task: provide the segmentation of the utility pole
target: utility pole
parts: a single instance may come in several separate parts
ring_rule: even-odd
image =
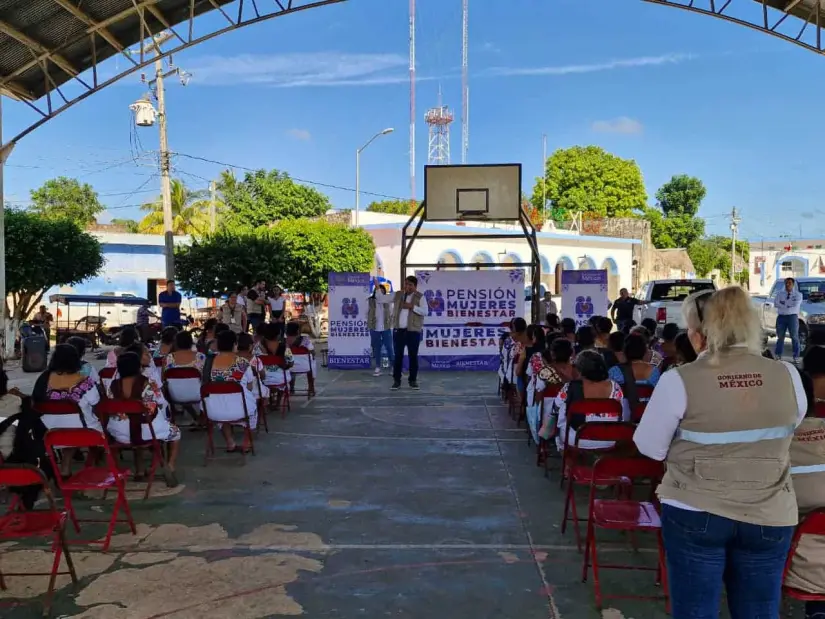
[[[546,172],[547,150],[547,136],[545,133],[543,136],[543,155],[541,171],[542,171],[543,198],[542,207],[543,222],[545,225],[547,220],[546,213]]]
[[[730,275],[730,281],[732,285],[735,281],[735,273],[736,241],[738,226],[741,220],[738,216],[736,207],[733,207],[731,214],[731,222],[730,226],[732,237],[731,262]]]
[[[217,225],[217,212],[216,184],[214,181],[210,181],[209,185],[210,197],[210,230],[213,235],[216,231]]]
[[[155,83],[158,109],[160,155],[161,189],[165,242],[166,270],[166,281],[173,280],[175,276],[174,255],[174,242],[173,219],[171,197],[170,165],[167,128],[167,119],[163,78],[163,61],[160,57],[160,48],[156,38],[156,52],[157,58],[155,62]]]

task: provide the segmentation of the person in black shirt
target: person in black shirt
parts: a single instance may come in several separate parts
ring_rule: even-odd
[[[630,296],[626,288],[620,289],[620,297],[614,301],[610,311],[611,317],[617,325],[618,330],[625,331],[628,324],[633,321],[633,311],[635,306],[639,304],[639,300]]]

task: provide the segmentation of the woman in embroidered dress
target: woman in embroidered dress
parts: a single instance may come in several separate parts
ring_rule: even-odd
[[[67,344],[71,345],[76,349],[81,360],[81,373],[91,378],[97,385],[100,381],[99,375],[95,367],[84,359],[84,358],[88,341],[84,338],[79,336],[73,336],[65,340]]]
[[[138,332],[134,327],[128,326],[122,329],[119,336],[119,344],[108,353],[106,361],[105,367],[116,367],[116,361],[118,356],[131,346],[142,341],[141,340]]]
[[[32,397],[34,402],[59,401],[69,401],[77,404],[81,412],[80,416],[70,415],[42,415],[42,421],[48,429],[66,428],[79,428],[83,427],[103,431],[102,425],[94,412],[94,407],[100,400],[100,392],[92,378],[82,373],[81,361],[76,349],[68,344],[60,344],[55,347],[47,370],[38,377],[33,390]],[[65,476],[70,474],[71,463],[76,450],[72,448],[63,449],[62,469],[61,474]]]
[[[257,400],[253,390],[256,379],[252,366],[249,361],[239,356],[236,351],[237,337],[235,333],[227,329],[217,334],[217,353],[207,363],[208,376],[204,376],[204,381],[217,382],[233,382],[241,384],[251,431],[257,427]],[[226,421],[239,419],[243,417],[240,410],[227,411],[225,407],[208,407],[210,418],[215,421],[221,422],[220,416],[226,415]],[[232,426],[227,423],[220,423],[221,431],[225,439],[228,452],[239,452],[246,448],[237,445],[234,439]],[[219,400],[221,396],[210,396]]]
[[[197,343],[198,352],[207,353],[209,347],[209,343],[215,338],[215,329],[218,324],[217,318],[208,318],[204,324],[203,329]]]
[[[160,345],[153,351],[152,358],[163,358],[167,355],[174,349],[175,339],[178,332],[179,332],[177,328],[173,326],[170,326],[163,329],[161,333]]]
[[[151,431],[148,424],[138,424],[128,417],[110,418],[106,429],[118,443],[130,444],[139,440],[148,441],[152,439],[152,430],[158,440],[168,444],[168,460],[164,473],[168,487],[174,487],[178,484],[175,472],[175,466],[179,451],[179,444],[181,433],[178,427],[169,421],[167,417],[168,405],[163,395],[161,385],[144,375],[140,356],[133,352],[127,352],[118,357],[117,372],[118,376],[109,386],[108,397],[115,399],[140,400],[151,420]],[[135,451],[135,481],[145,480],[145,462],[140,449]]]
[[[183,330],[177,333],[175,339],[175,346],[173,351],[166,355],[164,362],[164,369],[188,367],[194,367],[202,372],[205,363],[206,355],[195,350],[191,332]]]
[[[268,400],[270,393],[266,385],[261,383],[265,378],[265,369],[258,357],[253,351],[254,346],[253,337],[247,333],[240,333],[237,339],[237,346],[238,356],[243,358],[249,361],[257,380],[255,381],[253,390],[257,398]]]
[[[576,371],[571,361],[574,353],[574,345],[560,333],[549,343],[548,354],[550,361],[539,372],[536,391],[542,391],[551,385],[562,385],[576,378]],[[544,417],[541,421],[541,427],[538,432],[540,438],[547,440],[553,437],[557,424],[557,416],[553,407],[553,400],[546,400],[544,404]],[[535,419],[539,421],[537,414]]]

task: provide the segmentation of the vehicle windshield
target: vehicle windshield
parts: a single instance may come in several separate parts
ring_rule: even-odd
[[[715,290],[714,286],[712,282],[677,281],[668,283],[657,283],[653,285],[650,297],[651,302],[662,301],[667,301],[680,302],[693,293],[705,290]]]
[[[825,300],[825,280],[813,281],[797,282],[797,284],[804,300],[812,300],[821,301]]]

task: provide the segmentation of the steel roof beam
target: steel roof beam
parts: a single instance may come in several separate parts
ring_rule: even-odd
[[[135,60],[127,53],[125,49],[115,37],[111,34],[107,28],[97,23],[93,18],[76,6],[69,0],[51,0],[55,3],[88,26],[95,28],[100,37],[121,53],[127,59],[135,65]]]
[[[79,71],[67,60],[59,54],[53,53],[43,45],[4,21],[0,20],[0,32],[16,40],[21,43],[32,51],[32,55],[37,59],[36,62],[40,62],[44,60],[49,60],[72,77],[77,77]],[[42,55],[38,58],[38,54]]]

